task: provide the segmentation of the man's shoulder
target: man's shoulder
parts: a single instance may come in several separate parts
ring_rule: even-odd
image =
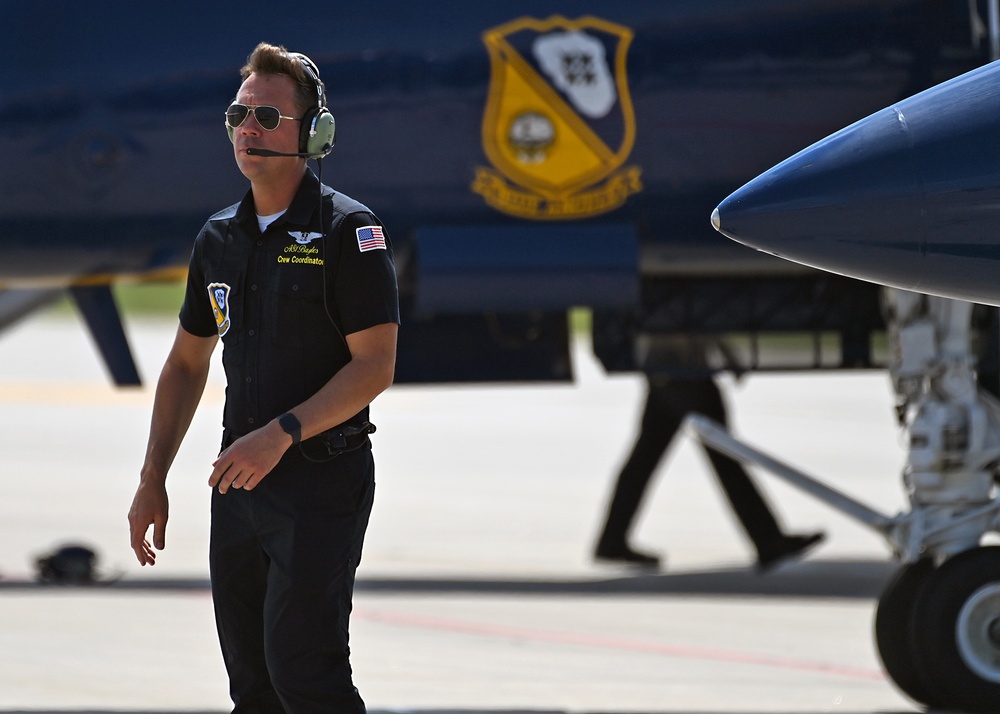
[[[346,216],[357,213],[362,213],[374,215],[373,211],[364,204],[349,196],[338,191],[327,188],[328,190],[324,192],[324,199],[331,202],[334,211],[344,216]]]
[[[232,220],[236,215],[241,203],[238,202],[210,216],[207,222],[210,223]]]
[[[211,215],[205,222],[196,239],[196,244],[203,244],[207,241],[210,242],[216,242],[223,241],[225,236],[229,233],[230,226],[237,215],[241,204],[236,203]]]

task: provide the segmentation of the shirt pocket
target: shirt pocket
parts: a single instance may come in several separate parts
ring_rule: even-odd
[[[323,298],[322,276],[318,270],[312,275],[297,271],[281,271],[272,285],[265,311],[265,328],[272,343],[289,348],[314,346],[326,342],[332,327]]]

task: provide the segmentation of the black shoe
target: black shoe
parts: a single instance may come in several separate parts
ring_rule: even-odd
[[[647,568],[658,568],[660,564],[660,557],[651,554],[643,553],[635,550],[624,544],[616,547],[598,546],[595,553],[595,560],[602,561],[617,562]]]
[[[787,559],[802,556],[813,547],[823,541],[826,533],[819,532],[808,535],[785,536],[780,540],[773,544],[758,550],[758,556],[757,571],[761,573],[768,571]]]

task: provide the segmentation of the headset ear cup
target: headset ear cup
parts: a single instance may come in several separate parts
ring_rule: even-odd
[[[336,142],[336,124],[333,115],[325,107],[320,110],[310,122],[310,128],[308,132],[307,152],[315,155],[324,156],[328,154]]]
[[[288,53],[290,57],[298,60],[301,64],[303,70],[313,83],[317,93],[317,101],[316,106],[306,111],[301,121],[299,143],[299,152],[310,155],[315,158],[321,158],[329,154],[336,141],[336,128],[334,118],[326,106],[326,97],[325,86],[320,78],[318,68],[314,62],[306,56],[300,53]]]

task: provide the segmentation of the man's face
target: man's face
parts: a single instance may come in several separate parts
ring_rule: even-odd
[[[233,142],[236,161],[242,173],[252,181],[260,179],[275,178],[280,174],[288,172],[300,172],[304,159],[298,158],[249,156],[245,151],[249,148],[259,148],[288,153],[297,152],[300,124],[298,120],[281,119],[276,129],[269,131],[262,129],[252,111],[242,124],[233,131]],[[290,77],[283,75],[265,75],[251,74],[242,84],[234,102],[250,106],[274,106],[281,116],[301,117],[301,113],[295,102],[296,86]]]

